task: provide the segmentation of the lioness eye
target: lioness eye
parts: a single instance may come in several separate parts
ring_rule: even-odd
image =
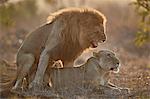
[[[107,56],[112,56],[109,54],[107,54]]]

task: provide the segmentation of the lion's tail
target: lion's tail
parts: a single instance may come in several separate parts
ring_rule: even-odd
[[[14,84],[16,80],[17,67],[16,64],[10,64],[8,63],[4,60],[0,60],[0,93],[6,92],[10,91]]]

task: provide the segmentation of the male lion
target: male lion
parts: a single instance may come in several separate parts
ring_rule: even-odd
[[[103,14],[96,10],[91,8],[67,8],[69,9],[64,9],[52,14],[49,18],[48,23],[38,28],[34,31],[29,34],[21,46],[17,54],[17,64],[18,68],[17,79],[15,85],[12,89],[20,88],[23,78],[27,76],[27,73],[33,72],[37,71],[33,81],[30,83],[29,87],[31,88],[35,88],[35,89],[43,85],[43,78],[47,67],[51,68],[53,61],[60,60],[62,60],[64,67],[74,66],[73,65],[74,60],[86,49],[90,47],[95,48],[98,46],[98,42],[103,42],[106,40],[105,29],[105,24],[106,20]],[[37,70],[36,70],[36,65],[38,65]]]

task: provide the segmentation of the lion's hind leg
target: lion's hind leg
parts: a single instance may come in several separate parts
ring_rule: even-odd
[[[26,76],[28,76],[26,75],[30,72],[29,71],[33,64],[35,60],[35,57],[31,54],[27,53],[29,54],[22,54],[19,58],[18,56],[17,62],[17,66],[18,64],[17,69],[17,79],[15,84],[13,88],[12,89],[13,91],[17,91],[16,90],[21,88],[22,89],[23,84],[22,86],[23,80],[25,77]]]

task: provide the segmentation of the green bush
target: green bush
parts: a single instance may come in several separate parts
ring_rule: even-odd
[[[35,4],[35,0],[23,0],[25,1],[21,1],[17,3],[13,4],[9,3],[8,5],[7,3],[0,6],[0,25],[6,27],[10,27],[14,25],[15,25],[16,22],[18,18],[20,19],[24,19],[32,17],[36,14],[36,9],[37,9]]]
[[[139,25],[139,30],[136,35],[135,44],[138,46],[142,46],[142,45],[150,42],[150,0],[136,0],[136,1],[131,4],[134,4],[136,7],[136,11],[139,16],[140,14],[141,19]]]

